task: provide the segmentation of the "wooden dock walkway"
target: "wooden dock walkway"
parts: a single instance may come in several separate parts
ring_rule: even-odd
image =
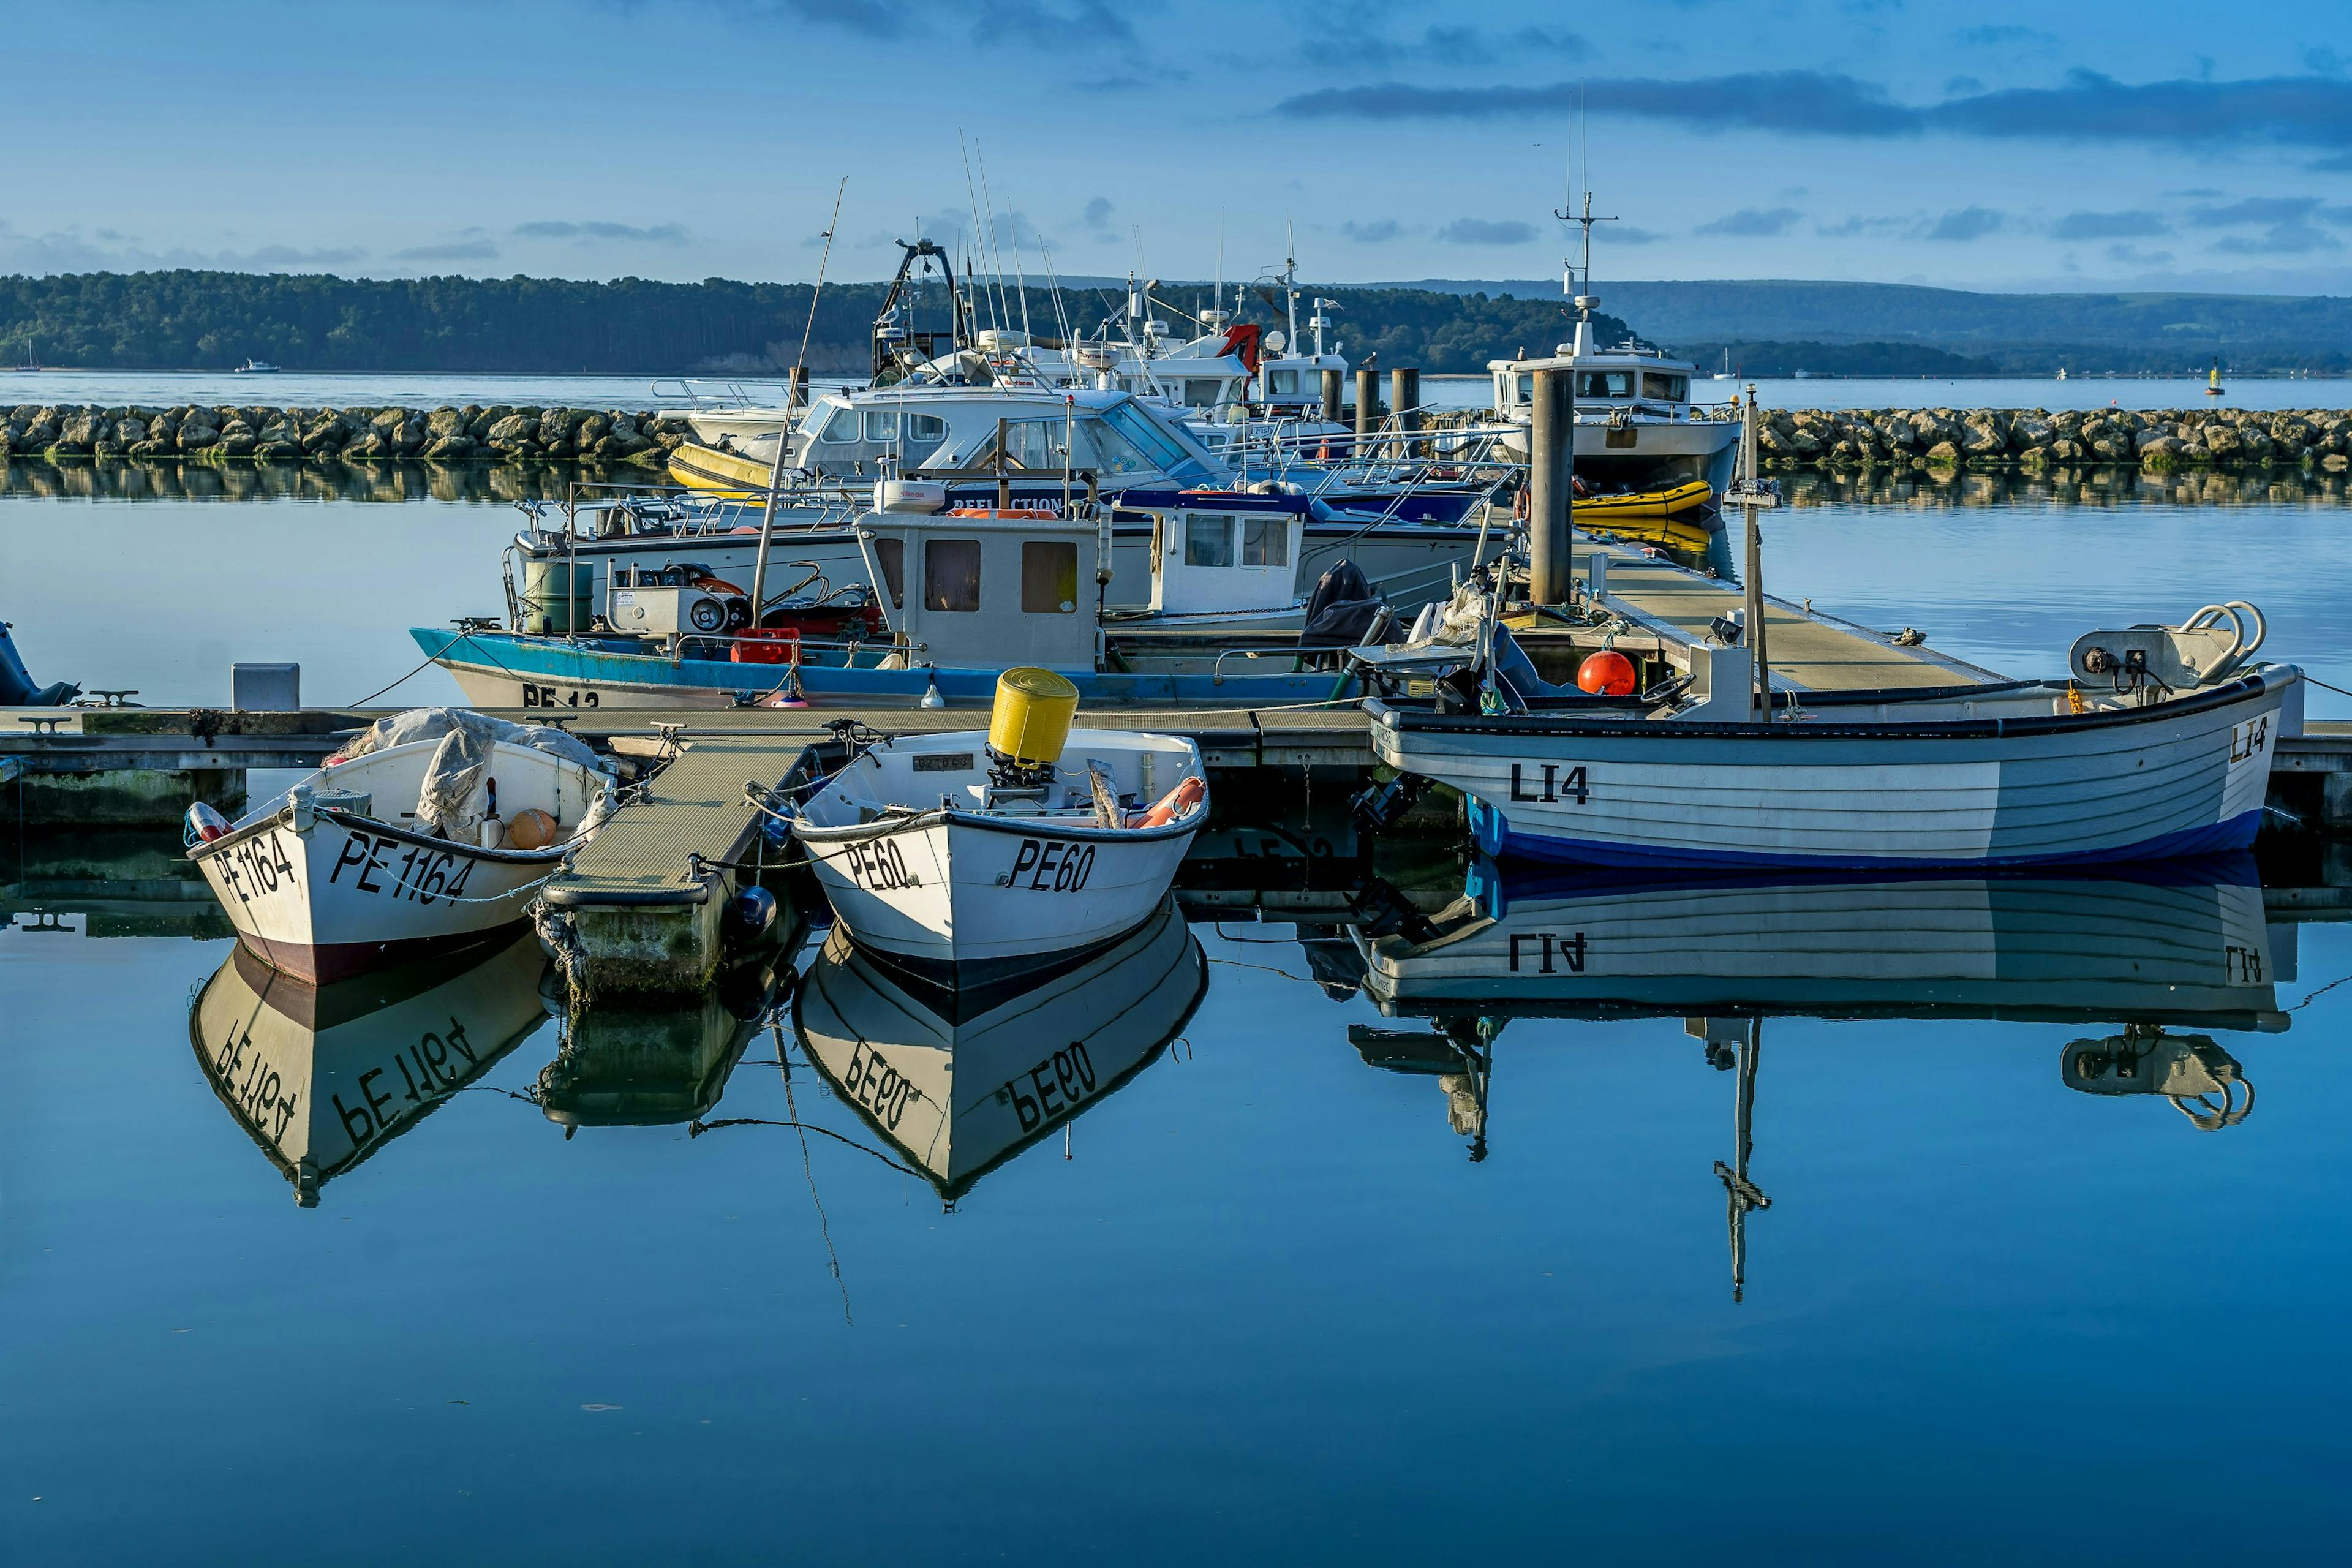
[[[1998,681],[2006,678],[1918,644],[1900,645],[1880,631],[1767,595],[1765,611],[1767,656],[1776,689],[1803,690],[1908,689]],[[1740,587],[1622,545],[1606,543],[1578,536],[1580,574],[1589,582],[1591,559],[1605,555],[1602,605],[1665,639],[1687,647],[1704,646],[1711,639],[1711,623],[1745,605]]]

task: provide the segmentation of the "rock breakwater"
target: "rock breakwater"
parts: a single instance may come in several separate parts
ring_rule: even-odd
[[[526,464],[589,460],[656,466],[692,433],[677,413],[508,405],[419,407],[296,408],[258,405],[119,406],[19,405],[0,414],[0,458],[103,458],[350,462],[415,460],[445,464]]]
[[[2142,412],[2117,408],[2052,413],[2040,409],[1770,410],[1760,422],[1759,443],[1767,466],[1782,468],[1889,466],[2044,468],[2126,466],[2159,472],[2178,468],[2309,468],[2337,474],[2352,467],[2352,411],[2315,409],[2264,411],[2221,407]]]

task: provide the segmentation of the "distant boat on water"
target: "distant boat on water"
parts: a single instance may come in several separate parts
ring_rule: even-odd
[[[255,359],[249,359],[242,364],[235,368],[233,374],[280,374],[280,368],[275,364]]]
[[[2057,370],[2055,379],[2062,381],[2069,379],[2069,372],[2063,366]]]

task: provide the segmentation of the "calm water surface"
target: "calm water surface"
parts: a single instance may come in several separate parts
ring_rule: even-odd
[[[887,1083],[842,1053],[812,999],[858,996],[853,968],[805,948],[801,995],[754,1024],[719,1009],[561,1022],[542,1012],[533,950],[320,999],[241,971],[167,840],[0,838],[0,987],[11,1088],[0,1110],[0,1536],[20,1562],[1227,1561],[1984,1562],[2336,1561],[2345,1522],[2347,1227],[2341,1189],[2352,925],[2270,923],[2242,867],[2163,884],[1580,889],[1472,874],[1440,847],[1381,846],[1380,869],[1450,931],[1594,931],[1591,973],[1438,1004],[1366,973],[1346,932],[1279,921],[1337,903],[1248,852],[1348,835],[1325,801],[1318,826],[1209,835],[1188,874],[1203,964],[1146,988],[1108,971],[958,1045],[960,1119],[941,1136],[871,1110]],[[514,514],[479,503],[105,502],[0,501],[0,603],[38,678],[143,687],[151,700],[221,701],[230,658],[299,658],[313,700],[350,700],[413,665],[403,627],[496,607],[495,554]],[[2048,668],[2080,627],[2245,595],[2272,612],[2273,650],[2352,686],[2339,629],[2347,568],[2340,506],[1864,502],[1828,495],[1769,521],[1773,586],[2006,669]],[[1603,973],[1684,940],[1670,918],[1639,945],[1600,931],[1678,900],[1708,929],[1627,1014]],[[282,1166],[300,1138],[330,1168],[306,1207]],[[1984,955],[1921,984],[1909,957],[1943,945]]]

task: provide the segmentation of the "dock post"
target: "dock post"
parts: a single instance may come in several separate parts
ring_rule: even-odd
[[[1354,458],[1359,462],[1368,462],[1373,458],[1371,437],[1380,426],[1380,401],[1377,371],[1360,367],[1356,373],[1356,403],[1355,418],[1356,437]]]
[[[1321,418],[1328,423],[1338,423],[1342,416],[1344,372],[1335,369],[1325,369],[1320,373]]]
[[[1564,605],[1570,597],[1572,569],[1570,500],[1572,470],[1571,443],[1573,428],[1570,371],[1540,369],[1534,372],[1530,414],[1528,527],[1529,531],[1530,598],[1538,605]]]
[[[1761,582],[1760,513],[1756,504],[1743,506],[1746,524],[1745,604],[1748,625],[1746,635],[1753,653],[1756,710],[1767,723],[1773,720],[1773,708],[1767,643],[1766,609]],[[1752,495],[1760,486],[1756,388],[1749,383],[1743,414],[1739,468],[1744,489]]]
[[[1420,427],[1419,373],[1416,368],[1397,367],[1391,370],[1391,405],[1400,427],[1393,455],[1398,461],[1409,461],[1419,455],[1412,437]]]

